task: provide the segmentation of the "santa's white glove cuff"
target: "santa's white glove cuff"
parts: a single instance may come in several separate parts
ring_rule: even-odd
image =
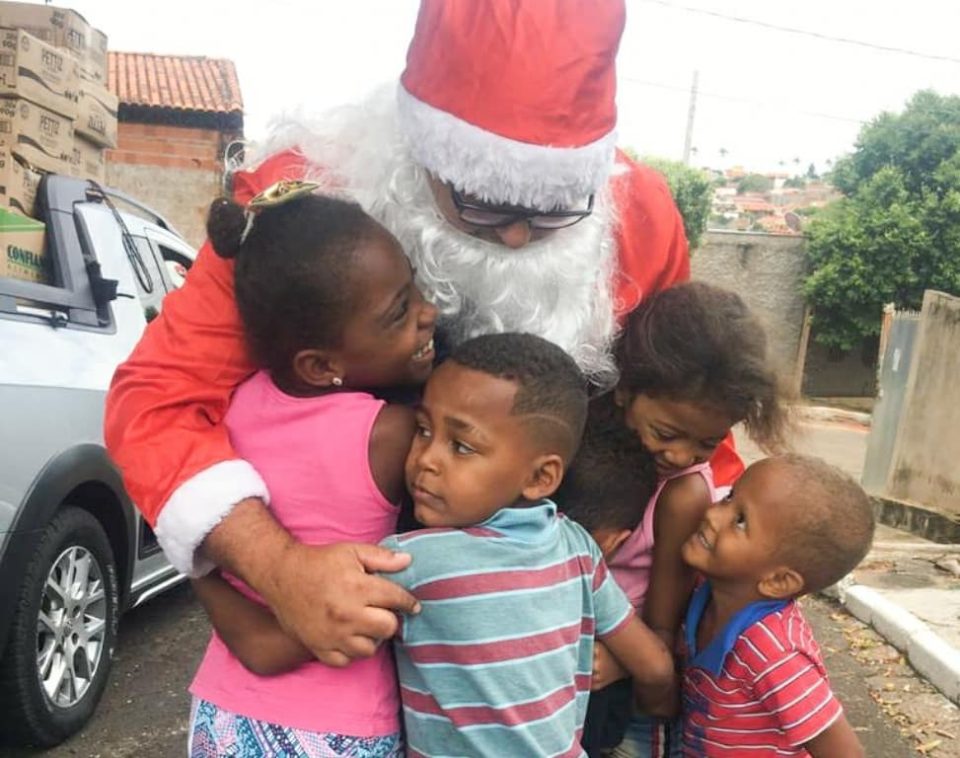
[[[191,577],[203,576],[214,568],[214,564],[200,555],[197,550],[207,534],[241,501],[248,498],[259,498],[268,504],[269,496],[266,485],[254,468],[246,461],[238,459],[221,462],[201,471],[180,485],[164,505],[157,520],[155,531],[160,545],[170,562],[180,571]]]

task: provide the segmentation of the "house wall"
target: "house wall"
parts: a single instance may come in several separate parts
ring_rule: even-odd
[[[691,255],[691,278],[736,291],[762,322],[766,330],[772,359],[786,382],[791,380],[797,367],[797,357],[804,317],[805,304],[800,289],[806,263],[803,237],[717,230],[706,232],[700,247]]]
[[[210,203],[220,192],[222,169],[219,158],[227,135],[212,129],[121,122],[119,126],[118,147],[107,152],[107,183],[147,204],[165,216],[176,229],[196,248],[205,240],[205,217]]]
[[[913,501],[955,516],[960,515],[960,468],[956,465],[960,458],[960,388],[957,381],[960,368],[960,298],[928,290],[924,297],[912,363],[901,413],[887,486],[890,496],[902,500]]]

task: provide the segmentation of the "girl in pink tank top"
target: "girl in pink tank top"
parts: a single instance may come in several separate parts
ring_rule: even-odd
[[[780,449],[787,427],[777,377],[768,360],[765,331],[738,295],[700,282],[682,284],[644,299],[628,318],[615,350],[622,378],[613,394],[597,400],[596,412],[617,413],[655,458],[659,483],[642,516],[642,520],[609,561],[614,576],[647,623],[675,650],[680,624],[696,579],[682,560],[680,547],[696,531],[706,509],[722,494],[715,489],[710,457],[736,424],[743,423],[749,435],[766,451]],[[680,753],[679,740],[669,741],[669,723],[640,713],[631,722],[622,743],[610,754],[616,758]],[[622,677],[619,667],[603,649],[596,658],[595,687],[601,687]],[[654,709],[657,714],[675,713],[675,700]]]
[[[237,304],[251,354],[262,370],[237,389],[225,418],[235,449],[260,472],[272,495],[271,508],[277,519],[300,541],[317,546],[345,541],[376,543],[395,531],[400,499],[404,494],[403,465],[416,426],[412,409],[375,398],[374,391],[422,385],[432,370],[436,309],[424,301],[413,280],[413,272],[396,239],[355,204],[311,193],[315,186],[281,182],[253,200],[247,210],[227,200],[216,200],[210,210],[207,233],[218,256],[236,259],[234,271]],[[345,668],[331,668],[314,659],[296,640],[286,636],[262,601],[237,578],[225,574],[198,579],[194,585],[215,630],[190,690],[194,696],[190,738],[190,758],[229,755],[367,756],[379,758],[402,755],[397,684],[389,646]]]

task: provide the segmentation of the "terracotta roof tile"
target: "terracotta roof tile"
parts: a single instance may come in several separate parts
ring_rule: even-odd
[[[121,105],[175,109],[208,113],[243,113],[243,103],[235,67],[232,61],[198,56],[180,56],[115,52],[109,54],[108,69],[109,88],[119,97]]]

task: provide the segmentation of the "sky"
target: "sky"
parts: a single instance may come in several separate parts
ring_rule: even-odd
[[[950,0],[912,0],[908,3],[859,0],[627,0],[627,22],[618,57],[619,142],[643,155],[682,158],[694,71],[698,72],[699,90],[694,119],[691,163],[719,168],[737,165],[760,171],[804,171],[811,162],[822,171],[829,161],[853,150],[861,126],[884,110],[899,111],[915,91],[929,87],[943,94],[960,94],[960,62],[906,55],[785,32],[708,15],[714,13],[959,60],[960,3]],[[399,77],[416,17],[417,0],[273,0],[250,4],[229,0],[75,0],[70,6],[108,35],[110,50],[230,58],[236,65],[244,100],[247,138],[262,138],[272,117],[290,110],[316,111],[360,98],[373,87]]]

